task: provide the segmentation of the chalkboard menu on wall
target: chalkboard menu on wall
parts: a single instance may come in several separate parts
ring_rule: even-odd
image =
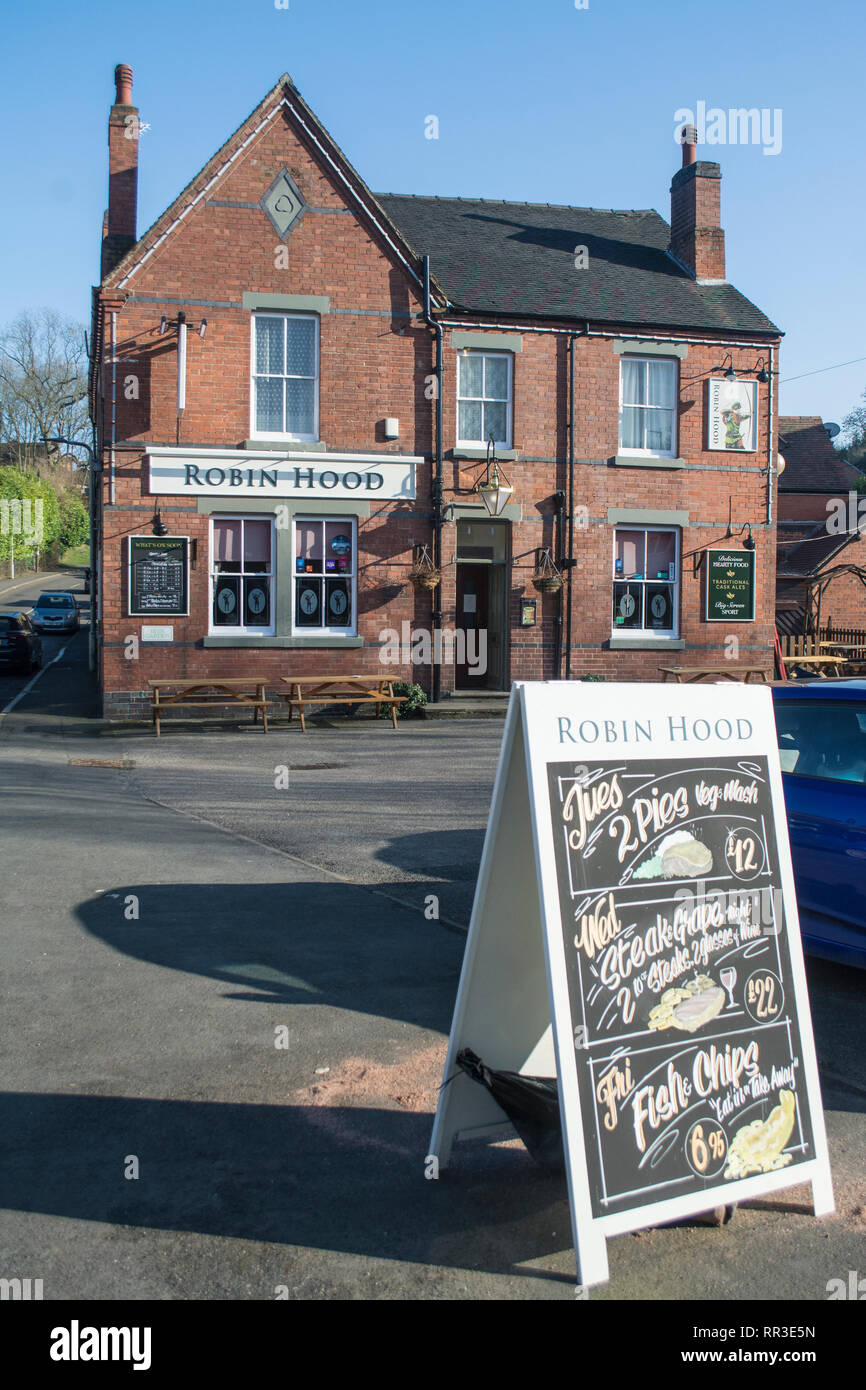
[[[143,616],[156,614],[182,616],[188,614],[188,539],[184,537],[166,537],[162,538],[135,536],[129,538],[129,603],[128,612],[130,616]]]
[[[816,1157],[808,1105],[803,1103],[802,1048],[793,988],[766,757],[591,762],[575,774],[574,762],[548,765],[556,865],[593,1215],[603,1215],[804,1163]]]
[[[741,622],[753,621],[755,617],[755,551],[719,550],[706,551],[706,621]]]

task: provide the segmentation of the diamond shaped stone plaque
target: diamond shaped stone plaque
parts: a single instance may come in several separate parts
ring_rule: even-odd
[[[281,240],[285,240],[305,210],[306,203],[299,189],[287,172],[283,170],[263,198],[261,205]]]

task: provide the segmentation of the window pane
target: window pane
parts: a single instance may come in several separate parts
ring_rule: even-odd
[[[320,522],[301,521],[297,523],[296,531],[297,537],[297,555],[301,563],[299,568],[306,572],[322,573],[322,557],[323,528]]]
[[[283,348],[284,320],[280,317],[266,316],[256,318],[255,323],[256,345],[256,373],[283,373]]]
[[[480,403],[474,403],[460,402],[458,409],[458,437],[462,440],[481,441],[484,437],[482,433],[482,407]]]
[[[644,412],[641,408],[624,407],[622,411],[621,438],[621,447],[633,449],[643,448]]]
[[[645,447],[650,450],[658,452],[670,452],[672,448],[672,439],[673,413],[656,409],[643,412],[645,416],[646,430],[646,440]]]
[[[676,544],[676,535],[671,532],[647,532],[647,549],[646,574],[648,579],[671,579],[675,578],[673,567],[675,562]]]
[[[672,630],[674,625],[674,590],[672,585],[662,584],[647,584],[646,589],[646,626],[651,629]]]
[[[287,321],[287,355],[286,372],[291,375],[310,377],[315,376],[316,330],[316,321],[312,319],[290,318]]]
[[[325,523],[325,572],[352,573],[354,560],[351,523],[343,522]]]
[[[644,555],[645,533],[641,531],[618,530],[616,534],[615,565],[615,576],[627,578],[633,576],[643,576],[644,570]]]
[[[286,429],[288,433],[310,435],[314,433],[315,381],[302,378],[288,378],[285,383],[286,397]]]
[[[271,534],[271,523],[267,521],[252,520],[244,522],[244,572],[268,572],[270,568]]]
[[[506,400],[508,392],[508,364],[506,358],[487,358],[485,374],[485,395],[486,399]]]
[[[249,578],[244,580],[244,612],[243,621],[245,625],[263,627],[270,625],[270,579]]]
[[[257,378],[255,383],[256,393],[256,428],[260,431],[283,432],[283,380],[275,378]]]
[[[615,583],[613,601],[613,623],[615,628],[641,628],[643,624],[643,583]]]
[[[495,442],[504,443],[507,437],[507,406],[503,404],[488,404],[484,405],[484,437],[486,441],[492,432]]]
[[[327,626],[350,626],[352,622],[351,603],[351,588],[350,581],[343,579],[326,580],[326,598],[327,610],[325,620]]]
[[[231,626],[236,626],[240,625],[239,606],[239,579],[220,576],[215,585],[213,620],[214,626],[226,625]]]
[[[459,386],[457,394],[461,397],[474,397],[478,398],[482,397],[483,365],[481,356],[476,354],[458,355]]]
[[[241,560],[241,520],[224,520],[215,520],[213,525],[214,547],[214,558],[216,562],[228,561],[237,562]]]
[[[322,591],[321,593],[322,579],[298,578],[296,582],[296,604],[295,621],[297,627],[319,627],[323,625],[321,607]]]
[[[622,401],[623,405],[643,404],[645,400],[645,363],[625,358],[621,358],[622,380]]]
[[[676,368],[673,362],[663,361],[647,362],[648,376],[648,384],[647,403],[674,409],[674,391]]]

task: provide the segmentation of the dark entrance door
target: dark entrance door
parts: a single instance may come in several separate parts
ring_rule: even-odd
[[[485,689],[489,686],[488,639],[490,625],[489,582],[491,565],[459,563],[457,567],[457,625],[458,636],[456,656],[464,659],[456,661],[455,688]]]

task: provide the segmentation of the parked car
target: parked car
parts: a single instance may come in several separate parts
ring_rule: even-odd
[[[774,707],[802,936],[806,952],[866,969],[866,679],[819,679],[791,682],[773,687]]]
[[[0,671],[13,670],[28,672],[38,669],[42,661],[42,645],[41,640],[34,630],[29,616],[24,612],[16,610],[0,612]]]
[[[39,597],[32,610],[31,616],[34,628],[40,632],[56,631],[61,632],[76,632],[80,626],[80,618],[74,594],[66,591],[44,591]]]

